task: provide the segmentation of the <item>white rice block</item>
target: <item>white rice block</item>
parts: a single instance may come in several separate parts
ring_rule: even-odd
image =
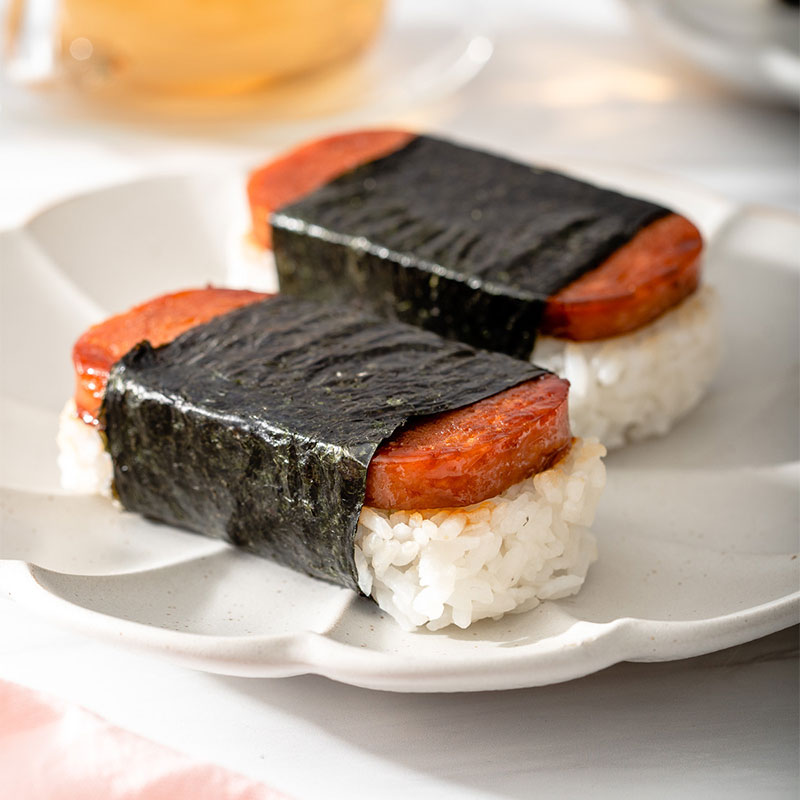
[[[464,628],[478,620],[531,609],[546,599],[558,599],[575,594],[582,587],[590,564],[598,558],[595,538],[589,531],[605,481],[604,447],[595,440],[576,440],[568,455],[552,468],[512,486],[502,494],[469,507],[408,511],[394,511],[365,507],[361,513],[355,541],[355,557],[361,591],[370,596],[405,629],[423,626],[435,631],[451,624]]]
[[[65,405],[59,417],[59,427],[57,435],[58,459],[62,487],[68,491],[78,493],[111,495],[111,484],[113,473],[111,456],[105,449],[103,441],[96,427],[86,424],[78,417],[74,400],[70,399]]]
[[[278,279],[273,252],[265,249],[254,240],[252,234],[242,234],[238,228],[233,228],[229,236],[226,249],[226,271],[225,284],[230,287],[271,293],[278,292]]]
[[[530,360],[555,372],[570,381],[569,404],[572,433],[580,437],[596,437],[610,449],[633,441],[665,434],[676,420],[693,408],[706,392],[719,364],[721,351],[720,314],[717,294],[711,287],[703,286],[680,304],[651,323],[629,334],[597,341],[579,342],[542,336],[538,340]]]

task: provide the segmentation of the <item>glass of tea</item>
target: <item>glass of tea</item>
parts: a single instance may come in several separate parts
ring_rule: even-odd
[[[135,0],[51,0],[50,17],[46,22],[37,0],[11,0],[6,21],[7,49],[11,48],[34,12],[33,28],[40,36],[45,28],[53,49],[53,68],[86,88],[111,87],[149,93],[170,93],[186,95],[226,95],[247,92],[292,77],[310,73],[350,58],[368,45],[378,31],[383,14],[385,0]]]

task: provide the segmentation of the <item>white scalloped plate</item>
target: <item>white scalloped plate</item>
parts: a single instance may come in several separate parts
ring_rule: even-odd
[[[58,487],[54,441],[58,411],[71,390],[70,349],[86,325],[160,292],[222,279],[232,235],[243,228],[242,175],[158,178],[106,189],[63,202],[0,237],[3,362],[0,476],[0,588],[26,607],[94,636],[144,649],[193,667],[233,675],[270,676],[316,673],[360,686],[403,691],[464,691],[533,686],[576,678],[622,660],[666,660],[693,656],[765,635],[797,622],[800,578],[798,550],[798,313],[800,222],[790,214],[760,209],[736,209],[703,191],[643,172],[583,165],[573,171],[669,203],[696,219],[711,240],[707,268],[724,301],[726,357],[708,398],[667,438],[631,447],[608,458],[609,483],[595,527],[602,554],[578,597],[544,604],[531,612],[476,624],[466,631],[405,633],[367,600],[209,540],[121,512],[99,497],[66,496]]]

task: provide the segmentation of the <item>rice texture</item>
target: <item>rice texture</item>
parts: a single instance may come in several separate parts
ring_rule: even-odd
[[[451,624],[464,628],[477,620],[532,609],[543,600],[563,598],[575,594],[583,584],[590,564],[597,559],[596,540],[587,528],[592,524],[598,499],[605,484],[604,447],[595,440],[576,440],[567,456],[553,467],[512,486],[500,495],[469,507],[408,511],[396,511],[363,507],[355,540],[355,556],[360,590],[371,597],[404,628],[410,630],[422,626],[435,631]]]
[[[254,240],[252,234],[242,234],[240,229],[234,227],[229,234],[226,249],[226,270],[225,285],[231,288],[239,288],[270,293],[279,291],[277,273],[274,256],[271,250],[266,250]]]
[[[78,417],[74,400],[70,399],[65,405],[59,417],[59,427],[57,437],[58,453],[58,462],[62,487],[68,491],[78,493],[101,494],[110,497],[113,470],[111,456],[105,449],[103,440],[96,427],[86,424]]]
[[[625,443],[665,434],[676,420],[693,408],[706,392],[718,366],[721,348],[718,298],[714,290],[706,285],[653,322],[629,334],[596,341],[578,342],[540,336],[530,360],[570,380],[570,418],[573,436],[596,437],[609,448],[619,447]]]

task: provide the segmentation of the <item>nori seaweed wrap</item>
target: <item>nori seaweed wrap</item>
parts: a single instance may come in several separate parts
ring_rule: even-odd
[[[545,170],[427,136],[418,136],[403,148],[350,171],[272,214],[272,241],[282,292],[333,303],[353,302],[385,317],[411,323],[451,338],[525,359],[530,355],[547,298],[597,266],[651,222],[670,213],[666,208]]]
[[[116,363],[110,374],[101,415],[114,468],[114,491],[124,507],[161,521],[220,538],[314,576],[357,589],[353,544],[364,495],[367,467],[378,446],[404,424],[419,417],[465,406],[545,373],[540,368],[443,339],[419,329],[345,309],[279,296],[239,309],[190,330],[162,348],[141,343]]]

